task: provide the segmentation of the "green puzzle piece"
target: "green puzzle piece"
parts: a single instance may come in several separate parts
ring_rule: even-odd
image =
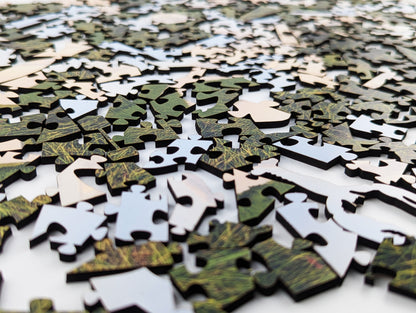
[[[173,243],[168,247],[159,242],[147,242],[139,246],[135,245],[131,245],[115,248],[111,240],[107,238],[95,244],[96,258],[83,264],[67,273],[67,281],[73,281],[86,280],[94,276],[107,275],[130,270],[141,267],[146,267],[150,268],[154,271],[163,272],[171,268],[177,258],[182,256],[182,250],[178,243]]]

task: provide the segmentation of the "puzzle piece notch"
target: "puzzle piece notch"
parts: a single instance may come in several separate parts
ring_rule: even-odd
[[[168,216],[168,208],[167,197],[160,195],[156,199],[152,199],[144,193],[146,187],[135,185],[131,187],[131,192],[123,192],[121,198],[121,206],[115,206],[111,204],[107,204],[104,211],[105,215],[112,217],[116,216],[115,240],[117,245],[125,245],[134,242],[134,239],[141,238],[145,238],[154,241],[168,242],[169,238],[169,229],[167,223],[156,223],[157,218],[167,220]]]
[[[36,222],[35,227],[30,242],[30,247],[32,248],[47,238],[49,232],[55,230],[61,231],[64,234],[51,236],[49,239],[51,244],[51,249],[58,249],[61,261],[71,261],[75,260],[77,252],[86,247],[92,239],[96,241],[102,240],[107,234],[107,227],[103,226],[106,221],[106,217],[90,212],[93,206],[85,202],[79,202],[76,209],[50,205],[46,205],[43,207],[40,215]]]
[[[212,193],[204,181],[198,176],[192,173],[189,173],[182,175],[181,179],[168,179],[168,187],[177,203],[172,213],[169,218],[169,223],[172,227],[170,231],[173,237],[177,238],[177,240],[184,240],[189,232],[193,231],[199,224],[202,220],[203,216],[218,208],[222,208],[224,204],[223,199],[223,195]]]

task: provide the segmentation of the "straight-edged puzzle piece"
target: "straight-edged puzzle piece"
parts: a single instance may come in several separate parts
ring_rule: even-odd
[[[246,172],[237,169],[233,169],[233,174],[225,173],[223,176],[224,185],[226,188],[234,186],[238,210],[238,218],[240,222],[249,225],[256,225],[274,208],[275,200],[272,196],[282,200],[282,196],[287,192],[291,190],[294,186],[283,182],[279,182],[262,177],[257,177]]]
[[[141,268],[129,272],[108,276],[91,278],[90,283],[93,290],[84,297],[84,303],[87,308],[93,308],[100,302],[103,308],[108,312],[119,312],[123,310],[141,310],[145,312],[163,313],[167,312],[178,313],[191,313],[190,309],[176,309],[174,300],[172,283],[167,279],[158,276],[154,274],[147,268]]]
[[[300,239],[295,239],[291,249],[286,248],[280,245],[271,238],[255,245],[252,249],[254,256],[262,261],[267,266],[268,272],[257,272],[254,277],[257,287],[264,293],[269,294],[275,290],[280,282],[296,302],[307,297],[326,290],[339,284],[339,279],[335,272],[315,253],[308,251],[312,243],[308,241]]]
[[[223,208],[223,195],[219,194],[214,194],[203,180],[195,174],[191,173],[185,173],[180,179],[168,178],[168,187],[176,201],[177,202],[169,219],[169,223],[172,227],[170,231],[175,238],[175,236],[179,239],[184,239],[187,235],[187,233],[193,231],[199,224],[202,220],[203,216],[209,213],[210,209]]]
[[[114,247],[113,242],[107,238],[103,240],[95,243],[95,258],[73,269],[67,273],[67,282],[86,280],[94,276],[108,275],[131,270],[142,267],[150,268],[154,272],[162,273],[170,269],[177,260],[182,258],[182,249],[178,243],[172,243],[167,246],[160,242],[155,242],[151,241],[140,245],[131,245],[120,247]]]
[[[187,139],[175,139],[167,148],[167,153],[161,153],[160,151],[156,151],[150,155],[150,161],[143,168],[152,174],[162,174],[177,171],[179,164],[185,164],[185,170],[196,170],[198,161],[203,153],[205,153],[212,144],[211,140],[200,140],[200,136],[195,135]]]
[[[314,145],[312,140],[297,136],[293,136],[285,139],[273,144],[280,149],[278,150],[281,154],[323,169],[326,170],[339,163],[345,163],[357,158],[357,154],[351,153],[350,149],[335,145],[324,143],[321,145]]]
[[[118,245],[126,244],[134,242],[134,239],[143,237],[150,240],[155,241],[167,242],[169,239],[169,230],[168,223],[156,223],[157,219],[163,220],[167,220],[168,216],[168,205],[166,196],[159,195],[156,199],[145,193],[145,186],[133,185],[130,191],[123,192],[121,196],[121,206],[116,206],[111,204],[107,204],[104,210],[105,215],[112,217],[116,216],[115,240]]]
[[[68,208],[52,205],[44,205],[35,225],[30,242],[31,248],[43,241],[48,235],[50,231],[56,230],[62,232],[62,234],[50,236],[51,248],[58,250],[61,261],[73,261],[76,257],[77,251],[81,250],[93,239],[97,241],[102,240],[107,234],[107,227],[103,226],[106,221],[106,217],[90,212],[93,206],[85,202],[79,202],[76,209],[72,208]]]

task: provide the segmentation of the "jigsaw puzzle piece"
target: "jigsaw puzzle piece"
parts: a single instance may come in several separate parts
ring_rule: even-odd
[[[158,151],[151,154],[149,163],[144,166],[143,168],[152,174],[162,174],[177,171],[179,164],[185,164],[185,170],[196,170],[198,161],[203,153],[205,153],[212,144],[211,140],[200,140],[200,136],[192,136],[188,139],[177,139],[167,146],[167,153],[165,154]]]
[[[242,304],[252,297],[255,287],[253,279],[249,273],[239,270],[237,264],[247,263],[251,261],[251,251],[247,248],[230,248],[232,249],[204,250],[197,253],[197,264],[206,264],[199,273],[189,273],[184,265],[176,267],[169,272],[172,281],[181,294],[186,298],[195,293],[202,291],[207,297],[208,302],[214,300],[220,304],[223,310],[229,311]]]
[[[107,227],[103,226],[106,221],[106,217],[90,212],[93,206],[84,202],[79,202],[76,209],[50,205],[43,206],[41,213],[38,218],[30,241],[30,247],[32,248],[44,240],[48,235],[50,231],[57,230],[62,232],[63,234],[51,236],[49,239],[51,244],[51,249],[57,249],[60,255],[61,261],[73,261],[76,257],[77,251],[81,250],[93,239],[97,241],[102,240],[107,234]]]
[[[19,158],[22,154],[18,152],[7,151],[3,156],[0,156],[0,189],[2,189],[15,181],[20,178],[25,180],[29,180],[33,179],[36,175],[36,166],[40,160],[38,155],[32,154],[27,155],[25,158]]]
[[[224,173],[229,172],[233,169],[238,169],[242,170],[249,169],[252,167],[253,162],[258,162],[261,160],[268,159],[280,155],[276,152],[277,148],[269,145],[265,145],[260,148],[248,142],[242,143],[238,149],[234,149],[230,147],[231,142],[218,138],[214,138],[214,147],[210,149],[207,153],[202,155],[199,161],[199,167],[204,169],[219,177],[222,177]]]
[[[209,234],[205,236],[195,232],[190,233],[187,242],[190,252],[202,249],[226,249],[242,247],[251,247],[256,243],[272,236],[272,227],[269,225],[254,227],[250,227],[241,223],[235,223],[229,222],[221,223],[217,220],[212,220],[209,225]]]
[[[43,124],[45,120],[45,116],[42,114],[34,114],[21,117],[21,122],[11,123],[6,119],[0,119],[0,138],[2,141],[6,140],[17,139],[24,140],[32,138],[38,138],[41,133]]]
[[[320,168],[326,170],[339,163],[344,163],[356,159],[357,155],[350,152],[350,149],[335,145],[324,143],[321,145],[313,145],[315,141],[298,136],[292,136],[292,137],[284,139],[274,144],[279,150],[281,154],[300,161]]]
[[[120,131],[124,130],[129,126],[134,126],[138,124],[140,120],[146,119],[147,113],[145,109],[146,105],[145,101],[141,99],[130,100],[120,95],[115,98],[113,107],[110,107],[106,115],[106,119],[110,121],[113,126],[113,131]]]
[[[173,243],[167,246],[159,242],[147,242],[141,245],[131,245],[120,247],[114,247],[113,242],[108,238],[95,243],[95,258],[81,265],[67,273],[67,282],[80,281],[89,279],[90,277],[106,275],[127,271],[142,267],[150,268],[154,272],[163,273],[172,267],[175,262],[182,257],[182,249],[178,243]]]
[[[290,203],[276,209],[276,217],[293,235],[302,237],[303,239],[312,238],[314,243],[313,248],[337,274],[341,279],[344,278],[353,261],[360,266],[364,267],[368,265],[371,260],[368,254],[366,261],[363,255],[356,252],[358,238],[356,234],[346,231],[336,224],[333,219],[329,219],[324,222],[319,221],[313,216],[317,216],[319,209],[316,202],[306,202],[307,194],[299,193],[290,193],[285,196]],[[325,245],[320,245],[319,242],[325,242]],[[357,259],[354,258],[357,253]]]
[[[115,240],[117,245],[121,245],[131,243],[137,238],[145,238],[154,241],[168,242],[169,238],[169,228],[167,223],[156,223],[157,218],[167,220],[168,216],[168,205],[166,196],[159,195],[156,199],[151,199],[150,195],[145,194],[145,186],[135,185],[131,187],[131,192],[123,192],[121,198],[121,206],[115,206],[111,204],[107,204],[103,213],[111,218],[116,216]]]
[[[349,176],[359,176],[363,178],[386,184],[398,183],[400,179],[402,179],[407,168],[408,168],[409,164],[397,161],[393,159],[386,159],[384,160],[379,160],[378,165],[374,165],[369,162],[371,161],[361,160],[355,160],[350,163],[346,164],[345,173]]]
[[[386,153],[387,155],[400,161],[412,165],[416,160],[416,144],[408,145],[401,141],[394,141],[390,138],[386,137],[382,137],[378,140],[381,142],[375,144],[370,147],[370,149],[373,153],[378,155],[381,154]]]
[[[97,145],[92,141],[85,144],[80,144],[77,139],[76,140],[60,142],[44,142],[42,145],[42,162],[47,164],[51,163],[55,163],[55,169],[59,172],[66,168],[69,165],[74,162],[76,158],[80,157],[84,158],[88,158],[94,155],[98,155],[105,156],[105,150],[98,148],[92,149],[91,147]]]
[[[59,141],[72,140],[78,138],[81,134],[81,130],[77,125],[66,113],[61,107],[55,109],[50,111],[46,120],[43,128],[36,142],[39,144],[50,141]]]
[[[215,194],[210,191],[210,189],[200,177],[191,173],[186,173],[179,179],[168,179],[168,187],[177,203],[172,213],[169,218],[169,223],[172,227],[170,231],[173,236],[183,240],[187,235],[187,233],[193,231],[199,224],[201,222],[204,215],[209,214],[210,210],[223,207],[223,195]]]
[[[364,156],[372,154],[371,150],[374,145],[378,144],[378,140],[373,140],[357,138],[354,138],[347,122],[334,126],[330,126],[328,130],[323,131],[323,141],[330,144],[337,144],[344,147],[350,148],[355,153],[361,156]]]
[[[107,185],[112,196],[120,195],[122,191],[127,190],[131,184],[137,184],[146,186],[147,189],[154,187],[156,184],[156,180],[154,176],[149,173],[145,170],[141,168],[133,162],[119,162],[115,163],[104,163],[104,169],[98,169],[95,173],[97,183],[100,184],[107,182]]]
[[[394,244],[392,239],[388,238],[383,241],[378,248],[376,254],[366,275],[365,281],[367,284],[374,285],[377,273],[382,273],[393,277],[388,286],[389,290],[414,298],[416,297],[415,272],[416,268],[415,249],[416,246],[414,237],[408,237],[405,243],[401,245]]]
[[[268,269],[268,272],[259,272],[254,275],[254,279],[258,288],[264,293],[269,294],[273,292],[277,287],[279,283],[283,285],[290,295],[295,301],[299,301],[305,298],[333,287],[340,283],[339,277],[336,274],[316,253],[308,251],[312,243],[301,239],[295,239],[291,249],[286,248],[280,245],[271,238],[257,244],[252,248],[253,254],[262,260]]]
[[[114,136],[113,140],[120,145],[124,146],[131,145],[138,149],[144,149],[144,142],[149,141],[154,141],[157,147],[165,146],[169,144],[175,140],[180,138],[178,136],[171,126],[167,123],[162,123],[160,128],[152,128],[152,124],[149,122],[141,122],[140,127],[128,127],[125,131],[123,136]]]
[[[167,312],[178,313],[191,313],[191,310],[183,309],[176,309],[174,300],[172,283],[167,279],[158,276],[154,274],[148,269],[145,267],[128,272],[109,276],[90,278],[91,287],[95,290],[85,296],[84,303],[87,308],[93,308],[100,302],[103,308],[108,312],[118,312],[124,310],[141,310],[145,312],[163,313]]]
[[[13,224],[19,229],[20,229],[34,220],[35,220],[40,210],[43,205],[52,202],[51,198],[45,195],[40,195],[30,202],[22,196],[17,197],[13,199],[6,201],[0,202],[0,226],[0,248],[0,252],[5,240],[12,234],[11,229],[7,224]],[[4,199],[5,195],[1,194]]]
[[[281,127],[287,125],[289,121],[291,114],[278,109],[279,103],[272,101],[253,102],[245,101],[240,100],[233,104],[239,110],[235,111],[229,111],[228,113],[232,116],[241,118],[245,117],[249,115],[255,124],[259,127]]]
[[[95,172],[94,171],[102,169],[100,164],[107,160],[105,157],[94,155],[89,159],[79,158],[60,173],[57,176],[57,183],[58,187],[57,189],[53,188],[48,189],[47,194],[53,196],[59,193],[60,202],[62,206],[71,206],[83,201],[89,201],[92,203],[98,203],[106,200],[106,193],[100,190],[96,189],[85,183],[76,174],[88,175]]]
[[[275,199],[269,196],[273,196],[281,199],[284,194],[292,189],[294,186],[286,183],[274,181],[263,177],[256,177],[246,172],[241,171],[237,169],[233,169],[233,174],[225,173],[223,176],[224,185],[226,188],[234,186],[238,210],[238,217],[240,222],[249,225],[257,225],[273,208],[275,203]]]
[[[366,115],[361,115],[356,118],[350,126],[352,133],[357,135],[361,137],[369,139],[373,137],[386,137],[391,138],[395,140],[403,140],[407,133],[408,128],[399,127],[387,124],[388,123],[378,123],[370,117]]]

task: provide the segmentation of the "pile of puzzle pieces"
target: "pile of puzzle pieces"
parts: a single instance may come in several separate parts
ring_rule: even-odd
[[[415,35],[416,6],[407,1],[388,1],[170,0],[67,0],[44,4],[0,5],[0,248],[8,244],[13,224],[19,229],[33,222],[30,249],[48,239],[61,261],[72,262],[83,250],[95,248],[95,258],[66,273],[67,282],[89,281],[92,291],[82,299],[87,312],[113,312],[136,309],[148,312],[229,312],[261,293],[287,292],[296,302],[341,285],[349,270],[358,270],[367,284],[374,284],[379,273],[390,275],[389,290],[416,298],[416,240],[398,225],[390,225],[355,212],[372,197],[416,217],[416,143],[409,143],[408,133],[416,126],[416,68]],[[30,200],[22,196],[8,200],[8,186],[23,180],[33,180],[37,169],[50,164],[55,167],[56,187],[45,186],[45,192]],[[323,172],[337,166],[349,176],[358,176],[356,185],[342,185],[279,165],[280,157],[300,161]],[[36,313],[56,312],[50,299],[33,299],[27,312]],[[218,185],[235,191],[235,202],[229,202],[202,178],[212,174]],[[281,244],[272,229],[280,223],[294,238],[290,248]],[[197,293],[205,298],[181,307],[175,300],[175,292],[185,299]],[[221,209],[234,211],[239,221],[217,220],[215,214]],[[255,102],[244,100],[242,95],[265,90],[268,97]],[[108,192],[87,183],[81,176],[94,176],[97,184],[106,184]],[[184,258],[195,258],[199,272],[189,270]],[[152,142],[156,148],[147,159],[138,158]],[[199,225],[210,220],[209,232],[200,232]],[[253,270],[254,260],[263,263],[265,270]],[[263,220],[272,213],[275,225],[266,225]],[[119,206],[107,201],[109,196],[121,198]],[[94,206],[105,203],[104,213],[94,212]],[[159,182],[168,174],[167,188]],[[373,250],[373,254],[360,250],[360,245]],[[319,208],[324,206],[324,222]],[[8,279],[1,280],[4,290]]]

